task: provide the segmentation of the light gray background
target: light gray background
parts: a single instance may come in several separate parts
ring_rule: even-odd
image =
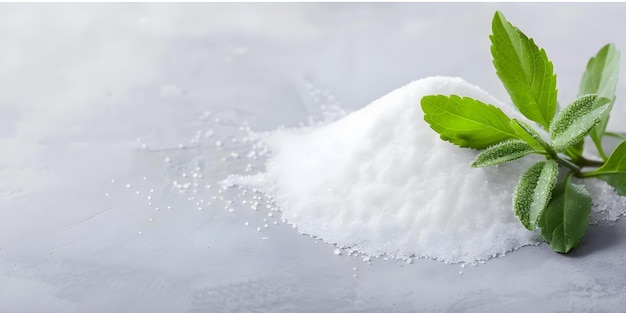
[[[350,112],[414,79],[435,75],[459,76],[503,99],[508,99],[491,66],[488,37],[492,15],[498,9],[539,44],[554,62],[561,103],[574,99],[587,59],[609,41],[626,50],[626,4],[613,4],[252,4],[124,4],[0,5],[0,312],[486,312],[621,312],[626,304],[626,224],[622,222],[590,227],[579,248],[566,256],[553,253],[547,245],[527,247],[476,266],[449,265],[429,260],[414,260],[413,264],[375,259],[369,265],[360,257],[334,254],[332,246],[300,234],[265,208],[250,211],[236,189],[219,194],[216,182],[231,173],[243,173],[249,146],[231,140],[243,136],[239,128],[246,121],[255,132],[306,123],[308,116],[319,116],[321,104],[338,104]],[[210,184],[214,187],[179,196],[171,183],[199,166],[200,186]],[[194,145],[188,141],[197,131],[212,129],[216,134]],[[626,109],[617,109],[610,127],[620,126]],[[624,79],[618,86],[618,107],[626,91]],[[206,110],[213,114],[205,121],[199,119]],[[199,211],[196,204],[199,198],[207,200]],[[238,160],[230,157],[232,151],[242,154]],[[225,143],[221,149],[214,146],[216,139]]]

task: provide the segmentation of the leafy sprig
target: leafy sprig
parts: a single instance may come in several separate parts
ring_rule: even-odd
[[[492,166],[519,159],[530,154],[543,155],[546,160],[535,163],[522,174],[513,196],[513,209],[520,222],[529,230],[540,229],[542,235],[554,251],[566,253],[579,244],[587,228],[592,200],[584,185],[574,183],[573,178],[597,178],[606,181],[620,194],[626,196],[626,134],[605,131],[614,104],[621,55],[613,44],[606,45],[589,61],[581,81],[578,98],[561,110],[557,109],[556,75],[544,49],[537,46],[534,41],[506,20],[503,14],[497,11],[492,22],[491,51],[496,72],[516,107],[530,122],[510,118],[499,108],[468,97],[435,95],[424,96],[421,100],[425,120],[443,139],[461,147],[482,150],[475,159],[473,167]],[[597,149],[598,159],[588,159],[583,156],[583,149],[586,138],[590,138]],[[602,142],[605,135],[623,140],[607,157]],[[549,138],[545,138],[532,126],[532,122],[536,123]]]

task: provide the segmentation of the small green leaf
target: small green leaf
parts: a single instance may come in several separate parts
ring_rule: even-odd
[[[553,71],[553,67],[544,50],[539,48],[536,44],[518,29],[508,22],[499,10],[494,16],[492,26],[493,33],[490,37],[492,43],[491,50],[493,61],[497,74],[515,105],[524,116],[548,129],[556,111],[556,100],[557,96],[556,81],[556,76]]]
[[[424,119],[430,126],[434,130],[440,134],[441,139],[448,141],[462,147],[466,147],[478,149],[482,149],[508,139],[515,138],[515,132],[510,125],[510,119],[497,107],[467,97],[463,98],[455,95],[450,96],[436,95],[431,96],[426,96],[421,99],[421,106],[425,114]]]
[[[605,163],[600,167],[594,171],[582,174],[585,177],[592,177],[597,175],[595,174],[607,174],[626,173],[626,140],[620,143],[614,150],[611,155]]]
[[[541,136],[536,130],[526,123],[520,120],[512,119],[511,124],[512,128],[515,130],[516,134],[519,138],[523,140],[535,149],[535,151],[546,151],[549,146]]]
[[[513,205],[516,216],[527,229],[532,230],[536,227],[538,218],[546,207],[551,197],[552,189],[556,183],[558,172],[558,164],[552,160],[537,162],[529,168],[522,176],[514,193],[513,198]]]
[[[605,181],[615,188],[618,193],[623,196],[626,196],[626,140],[620,143],[614,150],[606,162],[600,167],[594,171],[590,172],[586,172],[581,174],[582,177],[594,177]]]
[[[518,159],[534,152],[534,148],[522,140],[516,139],[512,139],[494,145],[487,148],[480,153],[472,165],[474,167],[484,167],[496,165]]]
[[[596,94],[600,97],[611,99],[611,107],[615,100],[615,96],[620,66],[620,51],[612,44],[607,44],[593,57],[589,61],[582,78],[579,91],[579,95],[590,94]],[[593,127],[589,134],[593,141],[600,155],[605,159],[607,159],[602,147],[602,138],[606,129],[610,115],[610,111],[606,112],[597,125]]]
[[[604,173],[608,174],[613,173],[626,173],[626,140],[620,143],[614,150],[611,155],[605,163],[604,165],[599,168],[594,172],[598,173]]]
[[[539,223],[543,237],[548,241],[555,252],[566,253],[578,245],[586,230],[589,222],[589,215],[591,211],[591,197],[589,193],[583,185],[575,184],[571,182],[571,173],[566,179],[557,185],[553,191],[553,198],[543,212],[540,218]]]
[[[601,98],[594,95],[585,95],[578,98],[571,104],[560,111],[554,119],[549,129],[552,140],[552,146],[555,151],[559,152],[563,152],[569,147],[576,144],[583,139],[590,129],[598,123],[605,112],[610,109],[610,100],[606,98]]]

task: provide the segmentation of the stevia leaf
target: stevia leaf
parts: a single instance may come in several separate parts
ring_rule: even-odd
[[[593,172],[591,173],[603,174],[626,173],[626,140],[620,143],[614,150],[608,159],[604,164]]]
[[[549,145],[541,136],[536,130],[526,123],[520,120],[514,119],[511,120],[511,125],[516,133],[517,137],[523,140],[531,146],[537,151],[545,151]]]
[[[562,182],[557,185],[553,191],[553,198],[540,216],[539,223],[543,237],[548,241],[555,252],[566,253],[578,245],[586,230],[589,222],[589,215],[591,211],[591,204],[592,200],[590,195],[583,185],[575,184],[571,182],[571,173]]]
[[[579,90],[579,95],[592,94],[598,94],[598,96],[608,98],[614,100],[618,80],[620,65],[620,53],[614,44],[607,44],[599,50],[597,54],[588,61],[586,69],[582,77]]]
[[[474,167],[484,167],[496,165],[518,159],[532,153],[535,149],[525,142],[525,141],[517,139],[512,139],[494,145],[487,148],[480,153],[472,165]]]
[[[578,98],[571,104],[563,109],[557,114],[552,123],[549,130],[552,140],[552,146],[555,151],[559,152],[563,152],[569,147],[576,144],[583,139],[590,129],[598,123],[603,115],[610,109],[610,100],[606,98],[602,98],[592,94],[593,95],[585,95]]]
[[[603,173],[607,174],[618,173],[626,173],[626,139],[619,144],[615,148],[605,163],[599,168],[594,171],[596,173]]]
[[[421,99],[421,106],[424,113],[424,119],[430,126],[434,130],[440,134],[441,139],[448,141],[461,147],[466,147],[478,149],[482,149],[508,139],[515,138],[515,132],[510,125],[510,119],[498,108],[492,105],[486,104],[480,101],[466,97],[462,98],[455,95],[450,96],[436,95],[431,96],[426,96]]]
[[[537,221],[543,211],[546,207],[551,197],[552,189],[556,183],[558,172],[558,166],[556,162],[552,160],[546,160],[534,164],[523,174],[517,186],[513,196],[513,203],[514,211],[519,220],[527,229],[532,230],[537,226]]]
[[[492,34],[490,38],[492,43],[491,50],[493,61],[497,74],[510,96],[512,101],[522,114],[531,120],[536,122],[547,130],[555,114],[557,93],[556,84],[556,76],[553,71],[553,66],[546,54],[545,50],[541,49],[530,39],[517,28],[508,22],[499,10],[494,16],[492,23]]]
[[[608,44],[599,50],[597,54],[589,60],[585,71],[581,80],[579,91],[579,95],[590,94],[596,94],[600,97],[611,99],[611,107],[615,100],[615,94],[617,85],[620,66],[620,51],[612,44]],[[602,117],[597,125],[593,127],[589,134],[593,141],[600,155],[605,159],[607,159],[602,147],[602,138],[606,129],[610,115],[610,109]]]
[[[594,177],[605,181],[615,188],[616,192],[623,196],[626,196],[626,140],[623,141],[617,146],[603,165],[594,171],[581,174],[584,177]]]

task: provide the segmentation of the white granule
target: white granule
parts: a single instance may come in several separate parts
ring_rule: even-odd
[[[512,211],[512,193],[522,173],[540,157],[531,156],[499,166],[478,169],[470,167],[478,151],[460,148],[442,140],[424,121],[420,101],[423,96],[435,94],[454,94],[475,98],[502,108],[510,117],[520,117],[513,107],[497,100],[479,88],[459,78],[431,77],[416,81],[393,91],[360,110],[354,112],[335,122],[321,126],[289,130],[276,130],[264,140],[272,154],[267,162],[265,172],[250,176],[230,176],[225,183],[231,185],[244,185],[264,191],[280,208],[284,218],[304,233],[316,236],[327,242],[352,249],[371,256],[390,255],[395,258],[406,259],[412,256],[435,259],[450,263],[486,260],[495,255],[502,255],[523,246],[535,244],[541,239],[538,233],[525,230]],[[620,198],[598,186],[590,191],[604,192],[603,197]],[[612,211],[607,205],[601,205],[602,210]]]

